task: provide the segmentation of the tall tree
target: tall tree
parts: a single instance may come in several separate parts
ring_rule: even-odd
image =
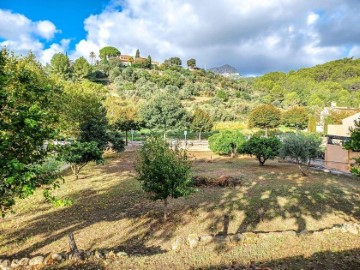
[[[190,58],[192,59],[187,60],[187,65],[189,68],[193,68],[196,67],[196,60],[194,58]]]
[[[187,196],[195,190],[192,188],[191,167],[185,151],[177,149],[173,150],[171,149],[166,141],[160,138],[151,137],[145,141],[143,147],[140,149],[135,168],[138,174],[138,180],[142,183],[142,187],[146,193],[148,192],[153,200],[162,200],[164,203],[164,220],[167,220],[168,198],[177,198]]]
[[[113,57],[119,56],[121,54],[119,50],[116,48],[111,46],[107,46],[100,49],[99,54],[100,59],[104,61],[108,60],[108,58]]]
[[[153,128],[161,130],[165,132],[169,130],[174,129],[186,128],[188,125],[188,121],[189,117],[186,111],[180,102],[179,98],[165,94],[160,94],[155,96],[140,109],[140,115],[145,124],[149,128]]]
[[[282,117],[282,121],[285,126],[289,127],[293,127],[297,129],[305,129],[308,123],[308,120],[309,116],[304,107],[295,106],[283,113]]]
[[[23,198],[32,194],[37,187],[53,183],[57,177],[56,171],[49,171],[42,165],[49,154],[49,147],[44,147],[46,142],[48,142],[56,136],[56,129],[58,118],[54,105],[61,90],[50,80],[40,64],[36,62],[34,55],[30,55],[21,59],[13,56],[8,56],[7,52],[4,50],[0,52],[0,214],[4,215],[12,208],[17,198]]]
[[[248,121],[248,124],[250,128],[255,127],[262,128],[266,130],[266,131],[270,128],[275,128],[279,126],[281,122],[281,111],[272,105],[270,105],[264,104],[266,105],[261,105],[257,107],[250,113]]]
[[[136,58],[140,58],[140,52],[138,48],[136,51],[135,58],[136,60]]]
[[[199,133],[199,140],[201,140],[201,133],[210,131],[213,126],[213,122],[212,119],[208,113],[198,108],[196,108],[193,114],[191,124],[191,129]]]
[[[66,79],[67,79],[71,76],[71,72],[70,61],[67,55],[66,55],[62,53],[57,53],[55,54],[54,54],[50,61],[51,67],[51,72],[58,75],[63,78]]]
[[[83,57],[79,57],[81,58],[76,59],[72,67],[73,67],[73,71],[75,76],[79,78],[83,78],[87,77],[90,73],[91,71],[91,67],[87,60]]]

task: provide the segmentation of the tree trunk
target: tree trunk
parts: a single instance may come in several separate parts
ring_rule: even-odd
[[[127,146],[128,144],[128,132],[129,131],[125,130],[126,136],[126,141],[125,145]]]
[[[260,157],[258,158],[259,164],[260,166],[264,166],[265,160],[264,158]]]
[[[163,214],[164,221],[167,221],[168,211],[168,200],[166,197],[164,200],[164,216]]]
[[[74,258],[78,260],[83,260],[83,257],[81,253],[78,249],[75,241],[73,233],[72,232],[68,234],[68,240],[70,251],[71,256],[72,254],[72,258]]]
[[[298,165],[299,169],[301,172],[303,176],[307,176],[307,175],[301,166],[301,164],[298,160]]]

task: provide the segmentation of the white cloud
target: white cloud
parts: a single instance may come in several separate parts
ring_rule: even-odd
[[[195,57],[200,67],[208,67],[228,63],[238,68],[241,73],[260,73],[272,70],[288,70],[316,64],[343,57],[343,45],[338,46],[329,44],[322,46],[321,42],[323,37],[315,26],[324,22],[317,11],[322,9],[325,14],[334,14],[339,5],[354,5],[354,1],[346,0],[293,1],[289,0],[249,0],[245,1],[231,0],[216,1],[200,0],[195,1],[187,0],[120,0],[112,1],[111,5],[100,14],[89,16],[84,22],[87,37],[78,43],[73,56],[83,55],[87,57],[91,51],[97,52],[101,47],[109,45],[117,47],[124,54],[133,54],[138,47],[143,56],[151,55],[153,59],[161,61],[172,56],[180,56],[185,63],[188,58]],[[116,8],[121,5],[121,9]]]
[[[14,13],[10,11],[0,9],[0,38],[4,39],[4,41],[0,42],[0,47],[4,47],[4,46],[18,54],[26,55],[31,51],[35,54],[42,63],[48,62],[54,52],[64,52],[68,45],[70,40],[63,40],[58,44],[51,44],[49,48],[45,49],[43,41],[41,39],[51,40],[54,36],[59,31],[52,22],[46,20],[33,22],[22,14]]]

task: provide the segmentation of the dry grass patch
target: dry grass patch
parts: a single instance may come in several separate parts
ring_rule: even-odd
[[[200,187],[198,192],[185,199],[181,198],[170,202],[170,220],[166,223],[161,222],[162,210],[162,203],[149,201],[135,178],[133,167],[135,152],[125,152],[121,154],[109,156],[103,166],[89,165],[77,182],[71,174],[65,175],[65,183],[56,193],[61,197],[70,197],[74,202],[72,206],[61,208],[56,208],[44,202],[41,191],[26,200],[20,201],[16,208],[16,213],[8,216],[0,222],[0,257],[66,251],[67,247],[66,233],[74,232],[78,247],[84,249],[94,249],[99,248],[121,250],[129,253],[131,257],[111,262],[107,265],[99,264],[106,269],[217,269],[226,269],[234,265],[241,266],[256,262],[262,264],[276,265],[281,269],[299,269],[297,268],[281,268],[282,263],[296,263],[292,258],[299,258],[301,268],[312,259],[318,258],[316,254],[343,254],[360,249],[360,236],[347,234],[293,236],[285,235],[238,243],[214,243],[191,250],[184,246],[177,252],[171,251],[171,243],[179,238],[184,239],[190,234],[215,234],[222,231],[224,214],[230,216],[228,233],[255,232],[294,231],[298,233],[304,230],[314,232],[347,222],[358,222],[360,217],[360,182],[356,179],[340,177],[318,172],[310,172],[308,177],[301,176],[295,165],[271,161],[261,168],[256,160],[240,157],[233,159],[203,152],[193,153],[193,173],[198,176],[217,178],[223,176],[241,177],[241,185],[234,188]],[[64,265],[62,269],[77,269]],[[89,263],[89,269],[98,263]],[[357,257],[351,254],[352,259]]]

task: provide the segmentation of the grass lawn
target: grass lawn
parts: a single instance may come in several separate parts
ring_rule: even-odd
[[[134,177],[134,152],[125,152],[119,155],[109,155],[104,166],[88,165],[77,181],[69,172],[64,176],[65,182],[56,193],[59,197],[68,197],[73,199],[73,205],[61,208],[55,208],[44,201],[41,191],[17,204],[15,212],[0,221],[0,258],[9,256],[16,257],[67,251],[67,233],[74,232],[78,247],[82,249],[110,249],[128,252],[129,256],[121,259],[102,261],[88,261],[80,265],[60,265],[53,269],[234,269],[240,269],[253,263],[270,267],[274,269],[360,269],[360,236],[341,232],[330,234],[320,233],[324,229],[348,222],[360,222],[360,180],[311,171],[308,177],[302,177],[295,165],[269,161],[261,168],[254,159],[241,157],[233,159],[204,152],[193,153],[193,174],[212,177],[225,175],[242,177],[242,184],[235,188],[203,187],[186,199],[170,200],[170,217],[167,223],[162,222],[162,202],[151,202],[142,191],[139,183]],[[240,242],[212,243],[192,249],[184,245],[177,251],[171,251],[171,244],[177,239],[184,242],[189,234],[215,234],[223,230],[224,214],[229,216],[229,233],[255,232],[280,232],[266,237],[250,237]],[[291,232],[299,233],[305,230],[311,233],[302,235],[286,233]]]

